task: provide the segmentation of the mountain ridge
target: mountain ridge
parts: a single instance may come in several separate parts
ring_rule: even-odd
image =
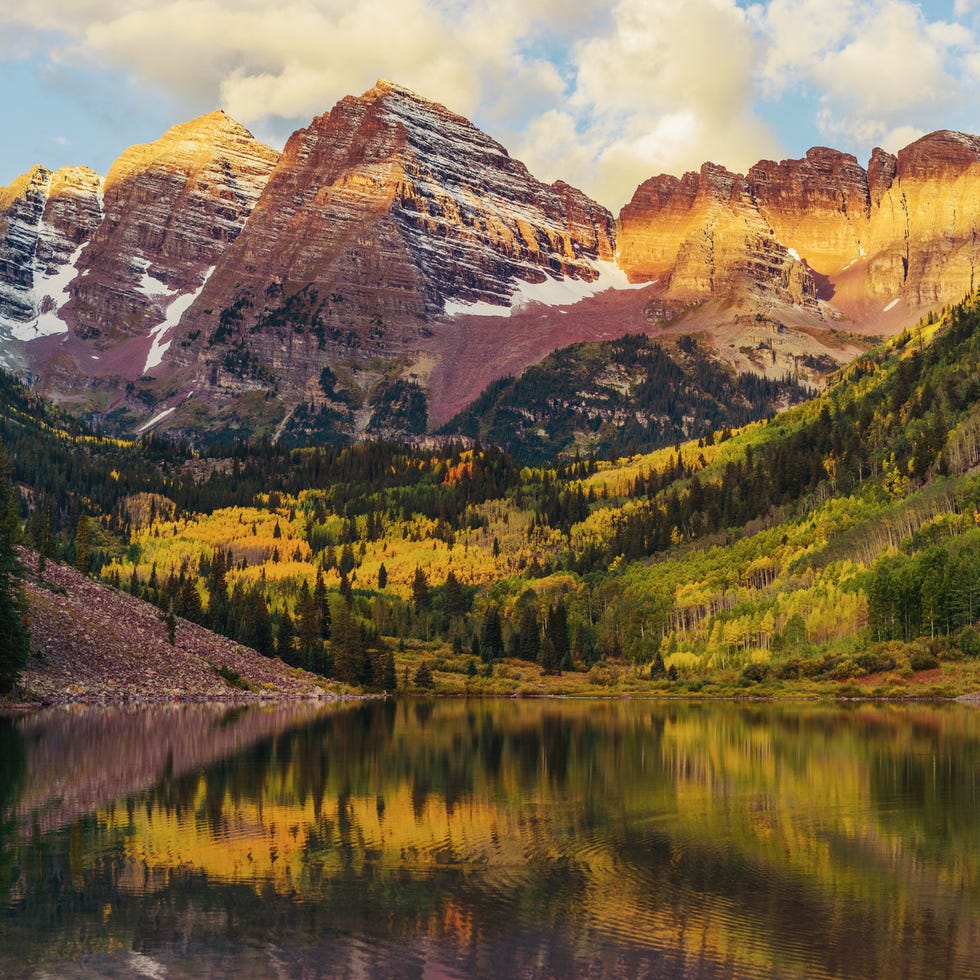
[[[112,431],[134,433],[157,427],[208,439],[216,432],[279,436],[301,417],[323,417],[339,436],[399,435],[397,417],[377,409],[403,396],[426,401],[426,429],[439,426],[504,374],[518,374],[561,346],[639,333],[654,337],[697,336],[736,372],[752,371],[775,381],[788,375],[812,382],[867,348],[860,335],[893,333],[972,289],[977,249],[980,138],[946,131],[929,134],[893,156],[877,149],[864,169],[854,157],[826,147],[813,147],[801,160],[760,161],[741,176],[711,163],[681,177],[660,175],[643,182],[618,217],[562,181],[545,184],[465,118],[392,82],[383,79],[360,97],[348,96],[292,136],[280,156],[219,110],[170,129],[160,140],[125,151],[104,179],[89,175],[73,198],[62,192],[60,225],[41,219],[54,199],[39,169],[0,193],[0,357],[55,400],[75,404]]]

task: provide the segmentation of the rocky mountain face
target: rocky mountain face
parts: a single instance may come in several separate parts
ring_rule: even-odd
[[[6,327],[12,338],[26,341],[50,334],[65,332],[66,326],[57,314],[67,301],[66,286],[76,274],[75,264],[82,248],[102,220],[102,178],[86,168],[70,167],[53,173],[39,165],[0,192],[0,328]]]
[[[957,300],[974,286],[980,192],[980,138],[949,132],[932,133],[893,156],[877,149],[865,169],[851,155],[816,147],[799,160],[761,161],[742,176],[710,163],[682,177],[660,175],[643,183],[617,219],[574,187],[539,182],[499,144],[454,112],[384,80],[361,97],[348,97],[290,138],[281,157],[220,111],[174,128],[159,140],[124,152],[105,178],[78,167],[52,173],[39,166],[0,192],[0,359],[58,400],[71,401],[115,431],[137,433],[158,425],[192,433],[261,434],[298,441],[368,434],[422,436],[460,411],[493,380],[522,372],[559,347],[632,335],[699,335],[735,370],[808,383],[861,351],[861,334],[898,331],[931,307]]]
[[[826,148],[813,148],[802,160],[761,161],[742,178],[710,166],[680,179],[660,176],[643,183],[621,214],[618,241],[620,263],[633,282],[660,280],[671,297],[700,298],[754,288],[774,297],[787,295],[796,306],[817,298],[832,304],[833,312],[854,322],[854,329],[877,330],[890,310],[906,320],[930,307],[956,301],[973,288],[978,249],[976,234],[980,211],[980,138],[952,132],[936,132],[917,141],[893,156],[876,149],[866,170],[852,156]]]
[[[450,309],[485,303],[506,312],[518,287],[569,280],[589,285],[599,279],[601,262],[611,263],[614,253],[614,222],[610,213],[567,184],[545,185],[466,119],[389,82],[381,82],[359,98],[348,98],[292,136],[243,233],[222,256],[202,292],[182,320],[180,333],[192,341],[177,353],[177,363],[196,374],[195,387],[221,399],[274,384],[315,404],[343,408],[332,396],[341,389],[345,405],[360,403],[362,424],[375,416],[368,391],[386,380],[365,366],[370,359],[409,357],[420,335],[432,332],[429,321]],[[338,371],[340,389],[324,389],[319,383],[324,367]]]
[[[238,236],[279,156],[220,110],[170,130],[154,143],[131,147],[116,162],[105,179],[81,167],[54,172],[37,167],[0,194],[0,323],[14,340],[31,341],[63,334],[56,347],[48,342],[22,356],[46,390],[67,395],[87,386],[89,377],[101,376],[109,396],[159,363],[167,344],[166,333],[174,326],[229,243]],[[8,363],[19,351],[8,345]]]

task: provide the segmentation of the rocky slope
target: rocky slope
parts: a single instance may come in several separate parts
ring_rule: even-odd
[[[43,702],[258,701],[304,698],[329,699],[332,695],[309,675],[178,618],[174,645],[169,644],[166,625],[158,608],[49,561],[41,578],[27,581],[31,631],[31,659],[19,686],[19,696]],[[235,686],[218,672],[223,668],[240,676],[245,687]],[[36,572],[36,555],[27,554],[28,566]]]

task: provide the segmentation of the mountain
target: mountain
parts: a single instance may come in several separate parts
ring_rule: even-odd
[[[337,442],[366,435],[418,439],[444,425],[501,378],[519,375],[558,349],[643,333],[675,349],[676,338],[690,334],[733,372],[819,385],[828,372],[865,352],[875,335],[894,333],[968,292],[974,283],[980,138],[947,131],[924,137],[894,156],[877,149],[865,169],[851,155],[816,147],[799,160],[762,161],[740,176],[712,163],[681,177],[661,175],[644,182],[618,217],[565,183],[545,184],[465,118],[391,82],[381,81],[360,97],[348,97],[290,137],[281,157],[220,111],[173,128],[156,142],[127,150],[103,179],[78,167],[53,174],[39,167],[0,192],[0,358],[58,402],[72,404],[109,431],[134,434],[158,427],[208,440],[242,436]]]
[[[792,379],[773,380],[750,373],[732,375],[707,347],[691,337],[680,337],[673,343],[658,342],[642,335],[628,335],[613,341],[582,343],[558,350],[517,377],[502,378],[438,431],[447,435],[458,434],[498,445],[524,464],[539,465],[576,455],[615,459],[652,447],[667,445],[758,419],[813,396],[813,389]]]
[[[23,341],[64,332],[67,327],[57,314],[66,301],[65,287],[77,274],[76,264],[83,248],[103,219],[103,179],[86,168],[65,168],[54,173],[39,165],[0,192],[0,328],[7,328],[10,338]],[[11,345],[7,344],[4,352],[8,365],[12,359]]]
[[[12,340],[40,341],[24,352],[8,342],[5,353],[8,366],[24,361],[44,392],[68,400],[89,388],[94,377],[108,397],[158,365],[170,341],[167,335],[201,287],[222,252],[239,234],[279,156],[220,110],[171,129],[155,142],[130,148],[114,164],[105,179],[79,167],[52,173],[38,167],[0,194],[0,270],[4,286],[0,298],[0,330],[6,328]]]
[[[980,137],[945,131],[923,137],[894,156],[876,148],[866,170],[850,155],[822,147],[812,148],[802,160],[761,161],[741,177],[711,164],[680,179],[661,175],[642,184],[621,214],[618,242],[620,264],[633,282],[661,281],[667,297],[688,300],[753,291],[815,310],[824,301],[830,316],[842,316],[870,332],[883,332],[933,307],[954,303],[973,290],[976,264],[980,253],[975,234],[980,217],[976,194],[980,186]]]
[[[235,412],[234,401],[246,392],[274,389],[287,413],[308,405],[340,415],[345,431],[383,430],[375,411],[402,372],[392,369],[416,359],[420,339],[433,332],[432,318],[478,303],[504,310],[520,288],[570,280],[587,289],[599,281],[603,263],[612,264],[615,222],[609,212],[566,184],[541,184],[499,145],[460,116],[386,81],[357,98],[348,98],[292,136],[242,235],[222,258],[181,323],[180,334],[194,340],[175,355],[175,363],[188,371],[199,400]],[[327,391],[319,383],[324,367],[341,380]],[[418,367],[407,376],[414,386]]]

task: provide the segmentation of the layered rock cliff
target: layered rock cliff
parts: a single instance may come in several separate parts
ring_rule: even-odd
[[[75,264],[83,248],[102,219],[102,178],[86,168],[68,167],[53,173],[42,167],[36,167],[0,192],[0,322],[16,339],[25,340],[65,331],[67,327],[57,314],[68,299],[66,287],[76,273]]]
[[[388,82],[381,82],[359,98],[347,98],[292,136],[242,235],[225,254],[181,325],[181,334],[201,336],[182,358],[188,364],[203,354],[210,384],[240,384],[247,376],[264,385],[269,373],[295,387],[319,376],[322,365],[342,352],[392,352],[418,334],[428,319],[444,310],[446,302],[507,306],[520,284],[569,279],[591,282],[599,277],[598,263],[614,257],[614,224],[610,213],[567,184],[543,185],[499,145],[459,115]]]
[[[618,260],[633,282],[663,280],[669,292],[680,297],[725,295],[755,286],[775,297],[787,286],[794,304],[816,297],[829,301],[860,328],[876,328],[876,316],[901,306],[900,315],[907,317],[931,306],[956,301],[973,288],[977,256],[976,230],[980,212],[980,138],[944,130],[922,138],[893,156],[877,148],[865,170],[853,156],[823,147],[811,149],[802,160],[760,161],[742,179],[709,165],[680,179],[661,176],[643,183],[619,219]],[[757,243],[768,243],[760,257]],[[786,260],[803,262],[802,270]],[[725,269],[741,271],[734,278]]]
[[[220,111],[172,128],[156,142],[132,147],[117,160],[104,181],[104,215],[76,264],[77,275],[69,286],[70,298],[61,313],[72,332],[82,340],[97,340],[92,346],[103,351],[131,338],[147,338],[189,294],[196,293],[224,250],[240,233],[278,159],[278,153],[254,139],[246,129]]]
[[[815,286],[798,259],[779,239],[759,211],[747,179],[712,164],[705,164],[698,174],[688,173],[681,179],[663,175],[644,182],[620,215],[618,260],[633,282],[660,280],[673,297],[685,299],[759,289],[790,302],[806,304],[815,298]]]

